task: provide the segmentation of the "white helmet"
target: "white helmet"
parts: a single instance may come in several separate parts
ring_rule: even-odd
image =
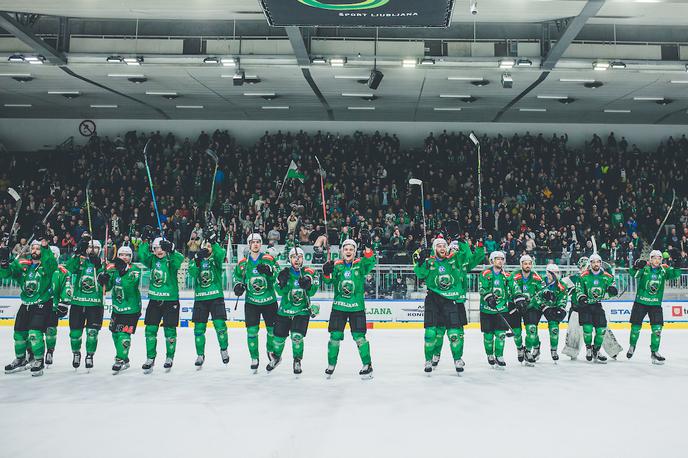
[[[652,250],[650,253],[650,259],[654,257],[659,257],[661,260],[663,257],[662,252],[658,250]]]
[[[443,237],[439,236],[435,238],[432,244],[432,246],[433,252],[439,246],[437,245],[443,244],[447,245],[447,241]]]
[[[93,240],[89,243],[91,244],[96,248],[99,250],[102,248],[101,242],[97,240]]]
[[[51,251],[55,258],[56,259],[58,259],[59,258],[61,253],[59,247],[50,245],[52,246],[49,247]]]
[[[560,271],[559,267],[555,264],[551,263],[553,264],[548,264],[546,267],[546,272],[551,273],[554,275],[558,276],[560,272]]]
[[[490,263],[494,263],[494,261],[495,259],[500,257],[505,260],[505,256],[504,252],[500,251],[493,251],[490,255],[489,259]]]
[[[163,239],[162,237],[158,237],[156,238],[155,238],[152,244],[152,248],[159,248],[160,246],[160,244]]]
[[[33,239],[30,245],[30,247],[34,247],[32,246],[36,245],[40,247],[42,244],[40,240]]]
[[[354,250],[356,250],[358,245],[357,244],[353,239],[347,239],[345,240],[344,240],[341,246],[342,248],[346,246],[346,245],[350,245],[354,247]]]
[[[523,262],[530,261],[532,264],[533,260],[531,256],[529,256],[531,255],[525,254],[521,256],[519,260],[519,264],[522,264]]]
[[[118,248],[118,252],[117,253],[118,255],[123,254],[129,255],[131,257],[133,253],[130,247],[128,246],[123,246]]]
[[[602,259],[600,255],[596,253],[594,253],[589,257],[589,261],[592,263],[594,261],[602,261]]]
[[[249,244],[253,241],[257,241],[261,243],[262,245],[262,238],[260,234],[256,233],[253,233],[249,235],[247,239],[247,243]]]
[[[290,259],[293,255],[298,256],[305,256],[305,254],[303,250],[299,247],[293,247],[289,252],[288,256]]]

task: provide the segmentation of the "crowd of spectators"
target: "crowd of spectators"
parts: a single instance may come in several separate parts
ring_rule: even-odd
[[[596,135],[578,147],[569,146],[568,136],[524,135],[481,137],[483,228],[479,228],[475,146],[464,133],[430,133],[422,148],[404,148],[395,134],[355,132],[351,134],[267,132],[251,146],[240,146],[226,130],[183,139],[171,134],[129,132],[118,138],[92,136],[88,143],[65,151],[5,154],[0,190],[13,186],[23,198],[16,234],[10,236],[17,254],[27,242],[33,225],[57,202],[47,222],[53,243],[67,254],[89,225],[85,202],[85,184],[91,179],[92,224],[96,237],[104,239],[106,220],[110,227],[109,252],[122,243],[137,246],[143,225],[158,226],[141,152],[149,139],[148,158],[163,229],[180,250],[191,257],[198,250],[209,220],[214,221],[223,240],[244,244],[249,233],[260,232],[267,243],[314,245],[317,254],[346,237],[357,237],[363,226],[370,230],[382,263],[407,263],[425,236],[430,241],[450,219],[460,222],[462,237],[472,244],[484,243],[488,251],[505,250],[508,264],[517,264],[521,254],[530,253],[539,262],[571,263],[592,252],[591,237],[595,237],[602,256],[616,266],[628,266],[646,250],[666,213],[675,188],[678,197],[656,244],[671,264],[688,268],[687,137],[663,139],[654,150],[645,151],[612,133],[605,139]],[[15,212],[15,202],[5,193],[0,205],[0,229],[8,234]],[[325,234],[317,156],[324,170],[329,234]],[[211,218],[207,212],[214,167],[208,147],[220,157]],[[420,189],[407,184],[410,177],[423,179],[426,235],[423,229]],[[292,160],[306,178],[283,180]]]

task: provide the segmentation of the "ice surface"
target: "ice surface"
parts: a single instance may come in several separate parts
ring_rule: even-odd
[[[244,329],[230,329],[230,365],[223,367],[213,329],[209,328],[205,368],[196,371],[193,329],[180,328],[175,366],[169,374],[162,371],[163,341],[159,339],[159,356],[154,374],[144,375],[139,368],[145,357],[143,329],[139,328],[131,351],[132,369],[114,377],[110,372],[115,352],[109,330],[102,329],[94,370],[90,373],[72,370],[67,327],[60,327],[54,365],[43,377],[32,379],[28,372],[0,376],[0,426],[5,438],[0,448],[1,457],[47,456],[52,457],[218,456],[239,457],[415,457],[419,456],[518,457],[685,457],[685,416],[688,406],[685,390],[688,379],[688,331],[664,330],[662,349],[668,364],[654,367],[649,361],[649,333],[644,329],[634,359],[599,365],[562,358],[557,366],[551,362],[545,331],[540,331],[544,353],[535,368],[518,365],[512,340],[507,341],[506,371],[490,369],[483,353],[481,333],[474,329],[466,330],[465,375],[456,376],[446,343],[438,370],[429,378],[423,372],[423,330],[370,330],[369,335],[376,377],[368,382],[359,379],[360,360],[348,332],[343,343],[334,378],[325,380],[327,331],[313,328],[306,338],[304,372],[298,380],[292,373],[290,341],[285,350],[283,363],[271,375],[266,374],[264,349],[259,374],[250,374]],[[0,353],[3,365],[13,360],[11,327],[0,327]],[[620,342],[626,347],[629,331],[615,331]],[[261,330],[261,349],[265,343],[265,333]]]

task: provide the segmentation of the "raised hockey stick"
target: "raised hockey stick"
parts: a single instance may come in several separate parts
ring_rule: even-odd
[[[482,198],[481,175],[481,154],[480,143],[476,135],[472,131],[469,136],[469,137],[476,147],[477,151],[477,173],[478,195],[478,201],[479,223],[479,228],[482,229],[483,228],[482,213]]]
[[[317,156],[314,157],[318,165],[320,177],[321,185],[321,195],[323,214],[324,223],[325,229],[326,242],[327,256],[326,258],[328,262],[330,259],[330,251],[329,236],[327,218],[326,203],[324,189],[324,181],[326,173],[322,167],[320,162]]]
[[[156,197],[155,196],[153,184],[148,161],[148,153],[147,155],[149,145],[151,142],[150,138],[146,143],[143,149],[144,162],[147,174],[150,189],[155,212],[160,235],[163,239],[165,238],[158,209]]]
[[[15,201],[16,205],[14,218],[8,234],[5,241],[5,245],[8,246],[13,235],[15,226],[18,218],[19,213],[22,207],[22,200],[20,196],[15,189],[10,187],[6,190]]]
[[[214,194],[216,178],[217,173],[219,165],[219,158],[216,152],[209,148],[205,151],[215,163],[214,170],[212,177],[212,181],[210,195],[208,205],[208,211],[210,218],[206,217],[206,225],[209,219],[213,223],[214,217],[212,210],[212,208],[214,201]]]
[[[653,248],[656,241],[669,216],[671,212],[673,209],[675,203],[676,195],[675,189],[672,190],[673,194],[672,200],[668,210],[657,231],[651,243],[650,247]]]
[[[410,186],[411,185],[416,185],[420,186],[420,204],[422,213],[423,223],[423,245],[426,250],[428,246],[427,241],[427,230],[425,217],[424,204],[424,200],[423,181],[419,179],[415,178],[410,178],[408,182]]]

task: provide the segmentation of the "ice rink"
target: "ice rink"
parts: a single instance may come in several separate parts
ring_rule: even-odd
[[[557,366],[550,361],[548,342],[543,342],[543,354],[536,368],[523,367],[517,363],[513,341],[508,341],[506,371],[491,370],[485,359],[479,330],[467,330],[465,350],[466,373],[456,376],[446,344],[439,368],[430,378],[423,373],[422,329],[369,331],[375,378],[366,382],[359,379],[360,361],[349,333],[344,341],[334,379],[325,380],[327,332],[322,329],[311,329],[306,339],[304,372],[298,380],[292,373],[290,342],[286,346],[284,362],[270,376],[264,371],[264,355],[258,375],[250,374],[244,329],[230,329],[230,365],[222,366],[213,329],[209,329],[205,368],[198,372],[193,365],[195,354],[192,328],[181,328],[174,369],[165,374],[160,354],[154,374],[145,375],[139,370],[145,355],[143,331],[140,327],[133,341],[131,369],[114,377],[110,369],[115,354],[109,330],[103,328],[93,371],[72,370],[67,327],[60,327],[54,366],[37,379],[27,372],[0,376],[0,426],[6,439],[0,448],[2,457],[48,456],[52,457],[195,456],[268,457],[412,457],[420,456],[551,457],[685,457],[685,413],[688,409],[688,331],[665,330],[661,349],[668,362],[663,367],[650,364],[648,331],[644,330],[634,359],[599,365],[563,357]],[[12,327],[0,327],[0,353],[3,365],[13,360]],[[628,330],[617,330],[618,340],[627,347]],[[261,345],[264,349],[265,335],[261,329]],[[158,350],[164,352],[161,338]]]

